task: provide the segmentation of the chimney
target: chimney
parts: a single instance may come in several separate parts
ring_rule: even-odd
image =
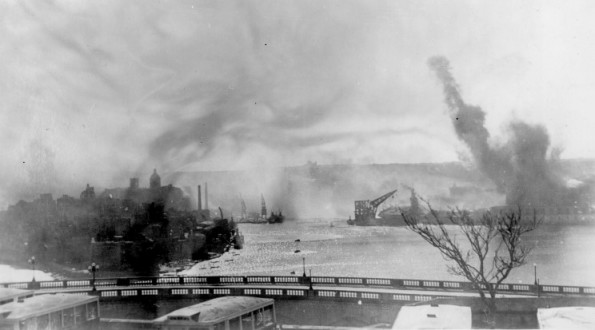
[[[201,189],[201,185],[198,185],[198,211],[200,212],[202,209],[202,202]]]
[[[207,210],[209,209],[208,202],[208,185],[206,181],[205,184],[205,209]]]

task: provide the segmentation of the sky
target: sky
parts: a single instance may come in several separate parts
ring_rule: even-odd
[[[594,130],[595,82],[595,3],[591,1],[367,1],[337,0],[145,1],[0,1],[0,156],[0,205],[47,190],[59,196],[67,188],[106,183],[117,173],[150,173],[154,167],[164,174],[179,171],[234,170],[300,165],[312,160],[322,164],[344,164],[443,162],[469,159],[469,153],[452,128],[439,83],[426,63],[431,56],[446,56],[466,102],[483,107],[491,143],[497,144],[506,139],[508,123],[515,119],[544,126],[550,136],[551,146],[563,150],[562,158],[595,158]]]

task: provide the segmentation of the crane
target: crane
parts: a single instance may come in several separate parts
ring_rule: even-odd
[[[364,225],[369,224],[372,220],[376,218],[377,212],[378,207],[385,201],[396,193],[398,189],[395,189],[371,201],[367,200],[361,201],[355,201],[355,225]]]
[[[370,200],[370,205],[375,209],[377,209],[380,204],[381,204],[397,192],[397,189],[396,189],[392,191],[379,197],[378,198],[371,201]]]

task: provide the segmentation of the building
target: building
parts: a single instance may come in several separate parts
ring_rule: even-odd
[[[95,194],[94,187],[92,187],[88,184],[87,183],[86,188],[80,195],[80,199],[83,201],[89,201],[94,199],[95,198]]]
[[[157,173],[155,168],[154,171],[150,178],[150,189],[157,189],[161,188],[161,179],[159,175]]]
[[[69,294],[44,294],[0,305],[0,329],[12,329],[16,330],[31,329],[90,329],[99,328],[99,299],[95,296],[85,296]]]
[[[226,296],[217,298],[187,307],[172,312],[154,320],[153,324],[156,328],[165,330],[176,329],[186,329],[190,328],[215,330],[224,329],[239,329],[250,330],[275,329],[276,319],[274,303],[274,299],[243,296]]]
[[[130,184],[129,189],[133,191],[139,189],[139,179],[137,178],[130,178]]]

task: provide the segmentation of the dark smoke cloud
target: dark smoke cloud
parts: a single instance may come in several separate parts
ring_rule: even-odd
[[[506,144],[498,146],[490,145],[490,134],[485,125],[485,118],[486,114],[480,107],[467,104],[463,99],[458,85],[451,73],[448,59],[441,57],[433,57],[428,60],[428,64],[442,83],[445,101],[450,111],[451,118],[457,135],[468,147],[479,169],[495,183],[500,191],[506,193],[506,204],[513,206],[518,205],[537,208],[552,207],[568,207],[575,206],[584,207],[586,202],[583,198],[581,193],[582,189],[575,189],[567,188],[563,180],[552,170],[550,161],[547,157],[550,144],[549,137],[545,128],[539,125],[532,125],[519,121],[513,121],[508,127],[510,138]]]

